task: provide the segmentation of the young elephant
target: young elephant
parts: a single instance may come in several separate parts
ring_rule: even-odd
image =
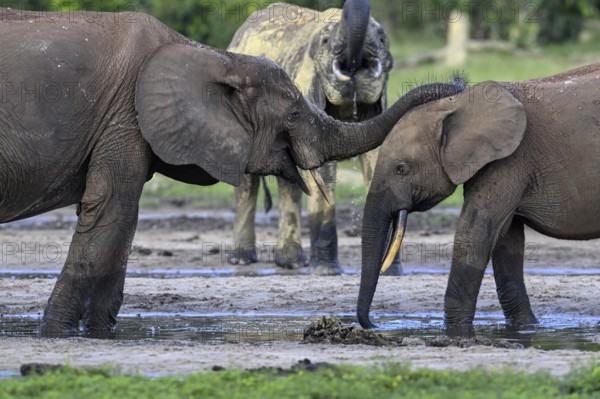
[[[121,304],[127,259],[137,220],[138,202],[144,184],[156,171],[190,184],[211,185],[220,180],[237,186],[245,173],[282,176],[306,189],[296,167],[313,170],[327,161],[351,157],[378,147],[399,118],[413,106],[458,92],[454,85],[435,85],[419,88],[401,99],[382,115],[362,124],[343,123],[328,116],[305,99],[286,73],[271,60],[216,50],[187,39],[145,14],[77,13],[38,13],[0,8],[0,223],[13,221],[72,204],[79,204],[78,221],[66,261],[45,310],[41,330],[47,336],[77,330],[80,320],[83,327],[93,331],[111,331]]]
[[[400,248],[408,212],[428,210],[451,194],[459,184],[464,183],[464,203],[456,231],[451,269],[445,299],[445,322],[448,327],[468,328],[473,321],[478,293],[486,266],[491,257],[498,295],[507,323],[517,325],[536,324],[523,279],[524,247],[524,225],[555,238],[582,240],[600,237],[600,63],[546,78],[510,83],[485,82],[458,95],[416,108],[402,118],[382,145],[364,212],[362,249],[363,263],[357,314],[360,323],[364,328],[374,327],[368,317],[380,270]],[[395,217],[396,221],[394,237],[385,256],[388,229]]]
[[[353,102],[356,97],[357,119],[364,120],[381,113],[386,107],[386,86],[392,63],[388,39],[381,25],[370,16],[369,0],[347,0],[342,10],[333,8],[321,12],[284,3],[276,3],[251,15],[236,33],[227,50],[240,53],[265,56],[277,62],[292,78],[306,97],[330,115],[339,120],[353,120]],[[307,182],[312,190],[318,193],[307,199],[311,242],[310,265],[313,274],[339,274],[342,270],[338,258],[337,236],[334,203],[328,203],[318,191],[310,175]],[[307,265],[307,260],[302,251],[300,232],[301,193],[299,189],[278,177],[280,211],[278,243],[275,253],[275,263],[281,267],[294,268]],[[234,251],[228,255],[229,262],[235,264],[257,262],[254,223],[259,182],[258,176],[247,175],[236,190],[237,201],[234,228]],[[359,156],[366,188],[368,190],[376,159],[376,150]],[[320,168],[330,190],[335,193],[336,165],[333,161]],[[398,262],[393,269],[395,275],[402,271]]]

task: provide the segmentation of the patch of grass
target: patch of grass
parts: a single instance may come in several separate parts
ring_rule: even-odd
[[[119,375],[102,370],[81,371],[69,369],[53,373],[28,377],[16,377],[0,381],[0,397],[5,398],[122,398],[162,398],[173,397],[190,398],[195,397],[218,398],[388,398],[527,398],[591,398],[600,395],[600,366],[590,366],[564,378],[556,378],[544,373],[529,374],[510,370],[488,371],[473,369],[465,372],[427,369],[411,370],[408,366],[393,364],[380,367],[320,367],[316,371],[300,370],[293,372],[283,372],[275,370],[251,371],[226,371],[202,373],[185,376],[148,377]]]
[[[224,183],[220,183],[210,186],[199,186],[182,183],[159,174],[155,174],[151,180],[145,184],[140,203],[140,207],[152,209],[166,205],[177,206],[183,205],[200,208],[231,208],[235,205],[234,187]]]
[[[223,209],[235,209],[235,187],[221,182],[211,186],[196,186],[179,182],[159,174],[155,174],[153,178],[145,185],[140,202],[140,206],[147,209],[156,209],[164,205],[173,206],[185,206],[186,210],[218,208]],[[336,189],[336,203],[343,205],[355,205],[364,203],[366,196],[358,159],[354,158],[350,160],[338,162],[338,169]],[[269,175],[266,180],[273,199],[273,206],[276,207],[278,202],[278,188],[277,179]],[[258,197],[257,207],[259,211],[264,209],[264,191],[261,184]],[[303,206],[306,207],[306,196],[303,196]]]
[[[461,207],[463,203],[463,186],[461,185],[459,186],[458,186],[454,193],[448,197],[443,201],[441,203],[442,206],[455,207]]]

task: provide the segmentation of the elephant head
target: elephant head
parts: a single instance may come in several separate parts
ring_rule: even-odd
[[[280,175],[307,190],[296,168],[315,169],[327,161],[348,158],[379,146],[399,118],[412,107],[459,92],[462,88],[455,84],[432,84],[418,87],[401,98],[386,112],[373,119],[360,123],[343,123],[333,118],[305,99],[286,73],[275,63],[265,58],[231,53],[195,45],[181,44],[168,44],[159,48],[146,61],[139,75],[136,88],[136,106],[140,128],[155,154],[169,165],[197,165],[217,180],[237,185],[244,173],[263,175]]]
[[[467,183],[486,165],[511,155],[521,143],[526,128],[526,116],[523,105],[507,90],[497,83],[486,81],[458,95],[420,106],[409,112],[399,121],[382,145],[364,210],[362,240],[362,271],[357,310],[358,321],[365,328],[374,327],[369,318],[369,312],[380,272],[385,271],[400,249],[408,213],[428,210],[453,193],[458,184]],[[394,221],[392,237],[388,245],[388,235]]]
[[[378,22],[370,17],[370,5],[368,0],[346,0],[339,22],[329,24],[315,37],[310,49],[310,55],[315,63],[315,70],[318,81],[314,82],[316,87],[314,99],[322,107],[345,107],[350,110],[355,95],[358,104],[369,109],[361,111],[371,117],[381,112],[385,107],[385,87],[387,83],[388,73],[393,63],[386,34]],[[349,116],[342,114],[336,116],[341,119]]]

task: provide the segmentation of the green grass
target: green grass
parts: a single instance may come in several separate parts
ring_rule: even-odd
[[[600,47],[596,46],[600,39],[600,34],[596,33],[594,37],[587,42],[548,46],[528,51],[524,50],[514,53],[496,51],[470,52],[467,63],[458,70],[467,73],[470,84],[488,80],[510,81],[527,79],[549,75],[583,65],[600,61]],[[141,206],[147,208],[155,208],[166,204],[177,205],[185,204],[187,209],[226,208],[233,209],[235,201],[233,187],[221,183],[208,187],[198,187],[177,182],[157,174],[146,186],[142,197]],[[450,68],[440,62],[412,68],[395,69],[391,72],[388,88],[388,96],[391,103],[414,85],[437,80],[447,80],[456,69]],[[347,161],[341,162],[339,168],[350,173],[339,175],[335,202],[342,205],[354,204],[359,205],[366,199],[357,159]],[[426,51],[444,47],[444,42],[439,39],[416,36],[406,36],[393,41],[392,52],[395,59],[405,58]],[[449,206],[460,206],[462,202],[462,190],[459,189],[442,204]],[[274,179],[269,179],[269,186],[273,195],[275,207],[277,203],[277,185]],[[263,192],[259,196],[259,209],[263,209]]]
[[[185,205],[187,210],[200,209],[219,208],[224,209],[228,208],[233,209],[235,205],[234,187],[224,183],[219,183],[212,186],[197,186],[181,183],[156,173],[153,178],[145,185],[140,204],[141,208],[154,209],[165,205],[178,206]],[[339,162],[336,189],[336,203],[344,205],[355,205],[364,203],[366,197],[359,162],[356,158]],[[278,196],[278,186],[275,177],[267,177],[266,181],[271,192],[275,206],[277,206]],[[264,192],[261,185],[257,205],[259,210],[264,209]],[[303,196],[304,206],[307,198]]]
[[[600,396],[600,366],[591,366],[559,379],[543,373],[529,374],[510,370],[492,371],[473,369],[465,372],[424,369],[411,371],[409,367],[400,365],[388,365],[383,367],[349,367],[319,368],[316,372],[303,370],[284,374],[266,370],[258,372],[242,371],[225,371],[194,374],[183,377],[175,376],[152,378],[140,376],[127,376],[115,374],[107,370],[78,371],[69,369],[55,373],[25,377],[16,377],[0,381],[0,397],[4,399],[15,398],[149,398],[320,398],[494,398],[591,398]]]

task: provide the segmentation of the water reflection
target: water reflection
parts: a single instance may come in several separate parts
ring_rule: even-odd
[[[299,342],[302,338],[302,333],[313,315],[302,314],[253,315],[225,314],[183,314],[149,313],[147,314],[127,314],[119,316],[117,328],[110,334],[110,338],[121,340],[178,340],[214,343],[254,343],[272,341]],[[478,319],[474,326],[474,336],[478,339],[490,340],[494,344],[505,342],[546,350],[565,349],[575,349],[593,351],[600,351],[600,320],[587,318],[581,319],[555,317],[542,319],[540,324],[520,331],[505,325],[500,318]],[[378,333],[398,337],[418,338],[428,342],[446,334],[441,316],[397,315],[389,315],[374,319],[379,326]],[[22,337],[34,337],[41,320],[39,315],[0,316],[0,338],[7,339]],[[353,324],[355,320],[353,315],[341,315],[340,317],[345,324]],[[79,336],[87,336],[82,331]]]

